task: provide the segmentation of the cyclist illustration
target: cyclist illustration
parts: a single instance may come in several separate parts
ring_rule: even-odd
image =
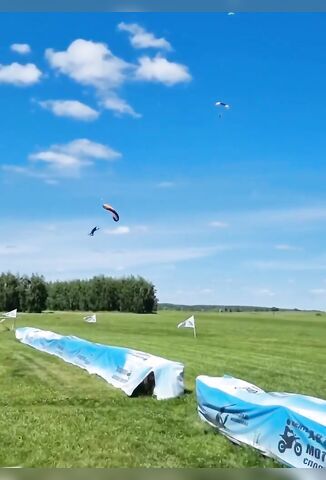
[[[299,440],[299,437],[295,435],[294,431],[288,426],[292,423],[291,422],[288,418],[283,434],[280,435],[282,439],[282,440],[279,441],[278,446],[279,452],[284,454],[285,450],[294,448],[294,451],[297,456],[300,456],[302,453],[302,445],[296,440]]]

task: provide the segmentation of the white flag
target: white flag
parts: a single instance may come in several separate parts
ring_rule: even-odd
[[[85,322],[90,323],[96,323],[96,314],[94,314],[90,316],[87,316],[83,318]]]
[[[3,317],[8,318],[16,318],[17,314],[17,309],[15,309],[6,313],[2,314]]]
[[[177,328],[191,328],[195,329],[195,320],[194,316],[191,316],[191,317],[184,321],[178,324]]]

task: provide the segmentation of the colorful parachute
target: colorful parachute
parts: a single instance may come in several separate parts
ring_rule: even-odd
[[[103,204],[103,208],[108,211],[110,211],[113,215],[113,220],[116,222],[120,221],[119,220],[119,215],[113,207],[108,204]]]

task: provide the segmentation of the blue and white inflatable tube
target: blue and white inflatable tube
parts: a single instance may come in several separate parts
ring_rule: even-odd
[[[235,443],[249,445],[259,450],[265,455],[273,458],[290,467],[322,469],[326,467],[326,400],[298,394],[276,392],[268,393],[256,386],[242,380],[228,376],[220,377],[199,376],[196,380],[196,391],[199,417],[219,430],[223,434]]]
[[[34,328],[25,327],[16,329],[16,338],[21,342],[41,351],[57,356],[66,362],[82,368],[91,374],[96,374],[115,387],[124,391],[128,396],[132,395],[139,385],[147,379],[150,374],[154,375],[155,384],[153,394],[158,400],[178,397],[184,393],[184,384],[183,380],[184,366],[180,363],[128,348],[104,345],[84,340],[74,336],[63,336],[53,332]]]

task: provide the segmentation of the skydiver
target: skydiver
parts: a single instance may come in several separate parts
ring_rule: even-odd
[[[101,229],[100,228],[96,226],[96,227],[93,228],[89,234],[89,236],[94,236],[94,234],[97,230]]]

